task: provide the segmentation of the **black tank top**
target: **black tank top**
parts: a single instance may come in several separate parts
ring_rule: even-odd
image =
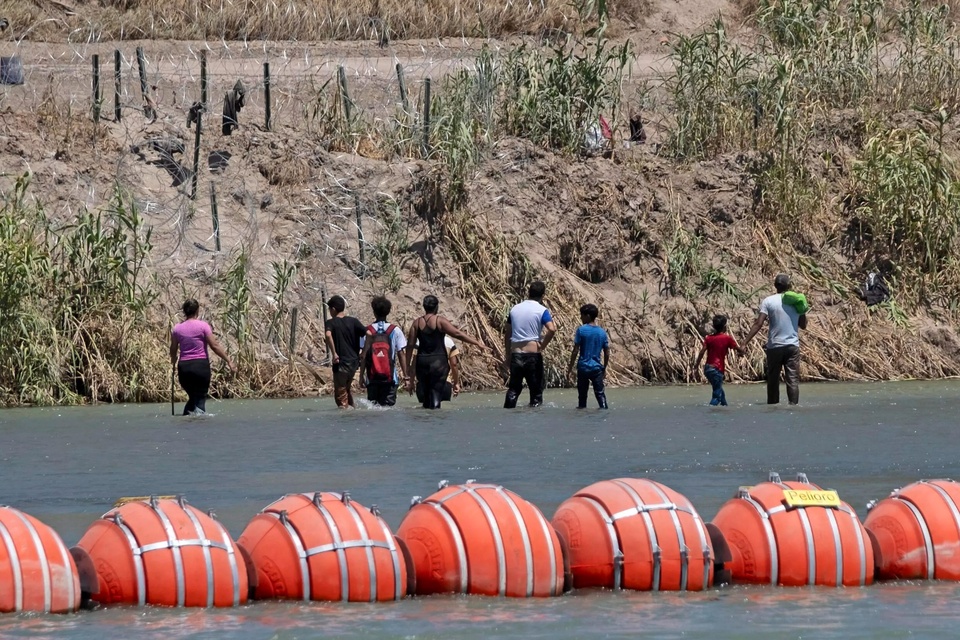
[[[435,325],[430,328],[428,316],[421,316],[424,321],[424,325],[418,329],[418,337],[419,345],[417,348],[418,356],[428,357],[441,355],[446,356],[446,351],[444,343],[445,333]]]

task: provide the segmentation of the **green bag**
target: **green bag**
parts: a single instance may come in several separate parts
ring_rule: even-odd
[[[806,314],[811,307],[804,294],[793,291],[788,291],[783,294],[782,300],[784,304],[794,307],[800,315]]]

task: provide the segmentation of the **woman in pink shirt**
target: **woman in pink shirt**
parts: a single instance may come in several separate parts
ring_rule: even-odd
[[[201,414],[205,413],[205,402],[211,379],[211,372],[208,354],[208,347],[226,362],[231,371],[235,372],[236,368],[225,351],[213,335],[210,325],[206,322],[198,319],[199,303],[194,299],[188,299],[182,305],[185,320],[174,327],[171,334],[170,352],[171,364],[177,366],[178,379],[181,386],[188,395],[189,399],[182,415]]]

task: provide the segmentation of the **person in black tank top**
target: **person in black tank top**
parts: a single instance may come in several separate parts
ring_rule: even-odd
[[[424,315],[412,323],[407,340],[409,345],[416,345],[418,340],[416,365],[414,371],[416,379],[408,379],[407,386],[408,393],[413,393],[415,383],[422,392],[424,408],[439,409],[441,405],[443,390],[450,370],[447,353],[444,343],[444,337],[448,334],[455,338],[472,345],[483,348],[483,344],[464,333],[447,320],[437,314],[439,302],[435,296],[429,295],[423,299]],[[410,370],[411,348],[405,351],[408,370]]]

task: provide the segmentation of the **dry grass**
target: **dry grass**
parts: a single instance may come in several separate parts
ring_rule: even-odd
[[[37,4],[20,0],[1,0],[0,11],[11,22],[8,31],[15,39],[84,41],[133,39],[318,40],[371,40],[449,37],[483,37],[522,33],[538,34],[557,29],[572,29],[578,15],[571,3],[561,0],[486,2],[459,0],[362,0],[355,2],[321,2],[317,0],[284,0],[220,2],[194,2],[190,0],[104,0],[95,6],[88,5],[68,10],[68,5],[56,3]],[[644,15],[646,2],[635,0],[623,4],[624,20],[634,23]]]

